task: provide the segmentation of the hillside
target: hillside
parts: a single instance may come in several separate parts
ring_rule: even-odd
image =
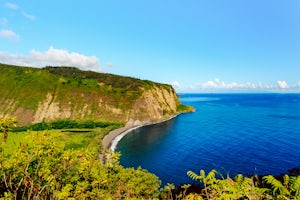
[[[182,107],[173,88],[169,85],[156,83],[149,81],[109,74],[89,71],[82,71],[73,67],[46,67],[41,69],[0,64],[0,117],[15,116],[20,125],[25,125],[45,121],[50,121],[62,119],[68,119],[81,121],[85,120],[106,121],[135,124],[136,123],[143,123],[160,120],[176,114],[178,109]]]

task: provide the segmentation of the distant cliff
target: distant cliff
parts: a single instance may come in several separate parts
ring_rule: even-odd
[[[52,121],[62,119],[69,119],[81,121],[86,120],[118,122],[130,124],[136,124],[155,121],[170,117],[178,112],[178,108],[182,107],[172,86],[133,78],[103,73],[98,73],[90,71],[82,71],[73,67],[47,67],[41,69],[0,64],[0,117],[15,116],[20,125],[30,124],[45,121]],[[191,108],[183,107],[187,110]]]

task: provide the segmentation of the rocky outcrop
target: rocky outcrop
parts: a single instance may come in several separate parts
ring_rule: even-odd
[[[180,104],[178,100],[177,95],[171,86],[167,87],[160,87],[156,86],[149,90],[144,91],[140,97],[136,101],[133,105],[131,112],[129,121],[127,122],[137,125],[137,121],[140,121],[141,124],[148,123],[161,120],[169,117],[173,115],[177,112],[177,108]]]
[[[85,96],[77,97],[77,101],[66,104],[63,103],[66,101],[58,101],[56,97],[49,93],[46,96],[44,100],[40,102],[35,112],[31,116],[27,116],[29,119],[32,118],[32,123],[36,123],[42,121],[50,121],[60,119],[73,119],[82,120],[89,119],[93,120],[116,121],[132,126],[158,121],[169,117],[175,114],[179,103],[177,95],[171,86],[164,86],[163,87],[157,86],[143,91],[141,95],[133,102],[131,108],[122,110],[123,109],[115,107],[109,103],[102,100],[100,94],[97,98],[91,99],[87,102],[79,106],[77,102],[82,102]]]

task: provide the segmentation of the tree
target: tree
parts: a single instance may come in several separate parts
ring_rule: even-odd
[[[13,127],[15,127],[17,122],[16,119],[17,118],[11,117],[9,118],[0,118],[0,130],[2,130],[3,134],[3,139],[5,144],[6,142],[6,141],[8,137],[8,130],[12,128]]]

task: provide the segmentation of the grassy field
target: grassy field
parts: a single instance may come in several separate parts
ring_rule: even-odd
[[[51,136],[54,140],[58,146],[62,146],[65,150],[72,149],[77,150],[75,149],[88,148],[94,152],[96,157],[102,150],[102,140],[104,136],[117,127],[116,125],[112,125],[105,128],[85,129],[71,129],[53,130],[35,131],[13,132],[9,132],[8,141],[2,146],[5,155],[9,157],[13,154],[20,145],[32,145],[32,143],[42,137],[44,133]],[[0,143],[3,143],[3,138],[1,133]]]

